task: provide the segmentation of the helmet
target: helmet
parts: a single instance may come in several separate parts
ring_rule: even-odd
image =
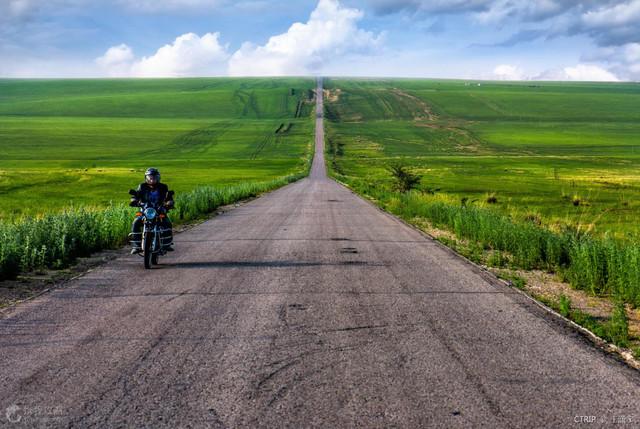
[[[145,182],[150,185],[155,185],[159,183],[160,181],[160,173],[158,169],[154,168],[148,168],[145,173]]]

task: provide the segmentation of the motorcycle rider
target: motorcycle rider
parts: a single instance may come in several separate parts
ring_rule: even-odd
[[[163,207],[167,210],[174,208],[173,193],[169,191],[168,186],[160,181],[161,176],[159,170],[155,168],[148,168],[145,173],[145,182],[140,184],[131,199],[130,206],[137,207],[145,203],[150,203],[158,207]],[[137,216],[132,225],[131,242],[132,247],[131,254],[142,253],[142,231],[143,225],[142,216]],[[163,234],[163,242],[168,244],[164,246],[166,251],[173,251],[173,244],[172,225],[168,217],[163,217],[161,226],[165,231]]]

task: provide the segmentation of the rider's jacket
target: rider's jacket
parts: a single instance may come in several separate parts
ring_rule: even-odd
[[[136,196],[132,198],[132,204],[136,202],[149,203],[156,206],[160,206],[167,202],[173,203],[173,199],[169,194],[168,186],[163,183],[159,183],[152,189],[145,181],[138,186],[136,190]]]

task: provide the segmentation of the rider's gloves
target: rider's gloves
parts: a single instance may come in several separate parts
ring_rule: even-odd
[[[172,200],[164,202],[164,206],[168,209],[170,209],[174,208],[174,204],[175,204],[173,200]]]
[[[139,204],[138,200],[134,199],[131,199],[130,204],[128,204],[132,207],[137,207]]]

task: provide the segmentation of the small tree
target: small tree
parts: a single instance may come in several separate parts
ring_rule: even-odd
[[[416,188],[419,184],[421,180],[421,177],[413,173],[405,166],[400,164],[396,164],[391,166],[388,168],[394,180],[394,190],[399,192],[404,193]]]

